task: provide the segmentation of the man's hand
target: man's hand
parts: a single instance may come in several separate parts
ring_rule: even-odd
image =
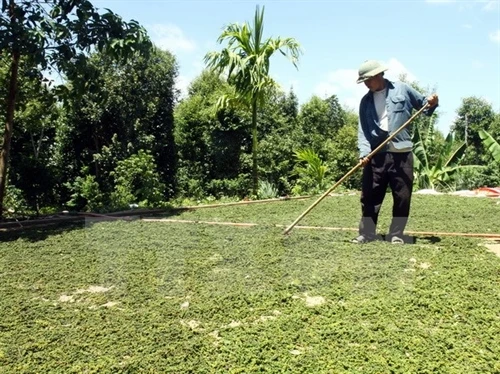
[[[430,108],[432,108],[438,105],[439,99],[437,94],[432,94],[427,98],[427,102]]]
[[[363,157],[365,158],[361,158],[360,161],[360,162],[363,167],[369,164],[370,160],[368,157]]]

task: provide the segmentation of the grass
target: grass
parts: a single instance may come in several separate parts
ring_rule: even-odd
[[[261,225],[248,228],[195,224],[131,221],[89,223],[84,227],[59,228],[51,232],[35,231],[5,235],[0,249],[0,373],[361,373],[500,373],[500,311],[500,259],[486,250],[479,239],[452,237],[417,236],[415,245],[395,246],[380,241],[360,246],[348,242],[354,233],[295,229],[285,238],[275,224],[289,224],[314,201],[306,200],[196,210],[179,214],[174,218],[192,220],[255,222]],[[423,231],[497,232],[499,206],[495,200],[441,196],[415,196],[408,229]],[[358,221],[359,204],[356,195],[324,199],[300,224],[355,227]],[[382,233],[388,223],[388,211],[381,216]],[[385,206],[389,211],[391,203],[389,196]]]

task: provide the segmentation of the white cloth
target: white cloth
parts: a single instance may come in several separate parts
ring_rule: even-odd
[[[384,90],[374,92],[373,95],[375,107],[378,116],[380,128],[385,131],[388,131],[388,120],[387,113],[386,98],[387,88],[382,89]]]

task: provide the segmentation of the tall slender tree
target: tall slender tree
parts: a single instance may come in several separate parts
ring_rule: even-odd
[[[301,51],[299,44],[295,39],[278,37],[264,39],[263,33],[264,27],[264,7],[257,6],[255,13],[253,25],[232,23],[226,27],[218,39],[218,43],[228,43],[221,51],[210,52],[204,57],[208,68],[213,70],[220,74],[226,73],[228,82],[235,88],[236,97],[222,96],[216,104],[219,109],[225,106],[235,104],[243,104],[251,107],[252,117],[252,193],[256,196],[258,188],[258,161],[257,116],[259,106],[264,101],[266,91],[271,87],[277,85],[270,75],[270,57],[278,51],[290,60],[296,68]]]

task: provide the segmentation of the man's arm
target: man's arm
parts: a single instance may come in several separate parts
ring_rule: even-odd
[[[367,138],[366,137],[364,129],[362,124],[365,113],[363,102],[361,102],[359,113],[358,128],[358,140],[359,158],[361,159],[367,156],[371,151],[371,147],[369,142]]]
[[[423,112],[425,115],[430,116],[434,113],[435,110],[438,106],[439,99],[437,94],[432,94],[428,97],[426,97],[421,94],[410,86],[406,84],[406,87],[410,101],[414,109],[418,110],[424,106],[424,105],[429,104],[429,108],[425,109]]]

